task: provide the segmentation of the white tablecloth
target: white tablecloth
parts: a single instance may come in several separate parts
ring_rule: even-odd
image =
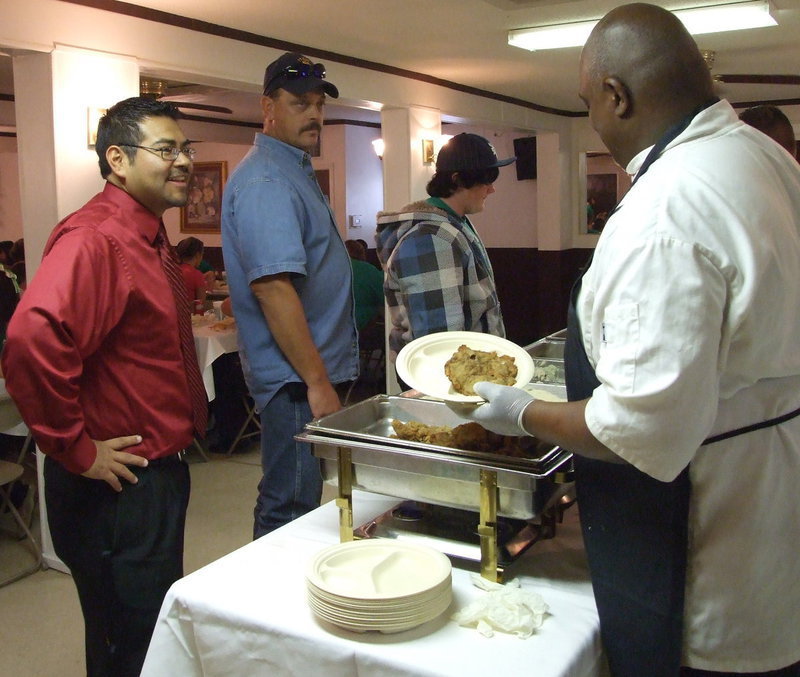
[[[582,547],[575,508],[570,509],[555,539],[536,544],[506,574],[519,577],[523,586],[539,592],[550,607],[550,615],[532,638],[524,639],[498,633],[490,640],[449,620],[449,615],[483,593],[471,584],[469,571],[453,568],[454,603],[448,612],[422,626],[399,634],[351,633],[321,621],[312,614],[306,600],[304,572],[314,553],[338,541],[338,511],[332,502],[174,583],[164,601],[141,677],[223,677],[276,677],[283,675],[342,677],[454,676],[531,675],[538,677],[596,677],[604,673],[599,636],[599,624]],[[400,500],[355,491],[355,524],[359,524],[389,509]]]
[[[218,331],[205,324],[200,326],[193,326],[193,333],[198,362],[209,401],[213,400],[216,396],[214,384],[212,364],[221,354],[237,352],[238,348],[237,330],[235,326],[222,331]]]

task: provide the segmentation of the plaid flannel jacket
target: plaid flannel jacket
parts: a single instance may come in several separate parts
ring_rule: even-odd
[[[505,337],[505,332],[492,269],[486,250],[468,220],[460,221],[455,216],[424,201],[407,205],[398,212],[383,212],[378,214],[376,239],[379,257],[385,272],[384,290],[392,324],[389,341],[392,360],[405,344],[418,337],[441,331],[476,331]]]

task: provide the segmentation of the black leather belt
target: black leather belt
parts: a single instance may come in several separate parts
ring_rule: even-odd
[[[148,467],[157,467],[171,464],[181,462],[185,454],[185,450],[180,450],[182,451],[154,459],[148,459]]]

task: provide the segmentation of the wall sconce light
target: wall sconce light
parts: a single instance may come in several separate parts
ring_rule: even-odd
[[[375,153],[378,157],[382,159],[385,149],[385,144],[383,138],[375,139],[371,142]]]
[[[769,0],[748,0],[740,2],[732,2],[701,7],[674,11],[675,15],[683,22],[689,32],[693,35],[725,31],[746,29],[777,25],[777,21],[773,18]],[[508,34],[508,44],[532,51],[538,50],[582,46],[598,21],[580,21],[576,22],[510,30]]]
[[[453,135],[444,134],[439,136],[438,141],[438,147],[437,152],[453,138]]]
[[[107,110],[106,108],[89,107],[87,115],[87,142],[88,148],[93,149],[96,144],[98,123],[101,117],[106,114]]]
[[[425,165],[432,164],[435,160],[434,139],[422,139],[422,160]]]

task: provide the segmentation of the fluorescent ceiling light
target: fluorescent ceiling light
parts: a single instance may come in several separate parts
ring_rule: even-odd
[[[777,21],[773,18],[769,0],[752,0],[748,1],[679,10],[673,12],[693,35],[726,31],[747,29],[777,25]],[[532,51],[568,47],[582,46],[598,21],[577,22],[511,30],[508,35],[508,44]]]

